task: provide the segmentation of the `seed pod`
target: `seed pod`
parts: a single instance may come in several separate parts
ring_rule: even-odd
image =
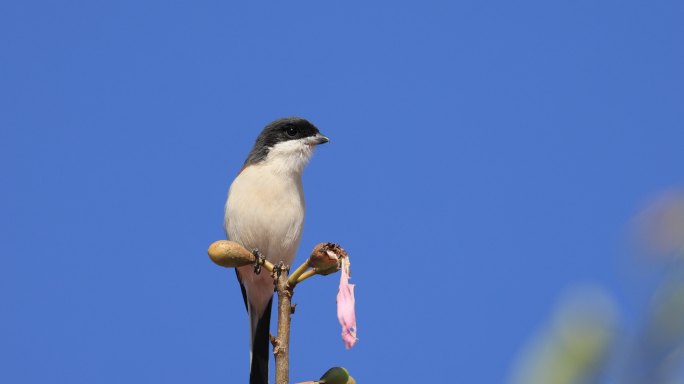
[[[339,260],[343,257],[347,257],[346,251],[336,244],[332,243],[319,243],[313,250],[309,259],[309,264],[322,274],[327,274],[335,272],[339,269]]]
[[[208,250],[209,256],[214,263],[224,267],[238,267],[254,263],[256,259],[252,253],[239,244],[235,242],[224,240],[220,240],[211,244]]]

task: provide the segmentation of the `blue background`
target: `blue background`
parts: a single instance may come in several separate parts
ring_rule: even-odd
[[[358,345],[345,351],[334,309],[338,275],[313,279],[296,289],[291,364],[292,382],[315,379],[330,366],[345,365],[360,383],[429,381],[494,383],[506,381],[520,348],[546,319],[560,292],[579,280],[594,281],[615,291],[627,313],[633,304],[621,273],[626,227],[639,207],[660,191],[682,183],[684,156],[684,4],[676,1],[467,1],[415,2],[311,1],[229,3],[225,1],[3,1],[0,5],[0,342],[0,383],[242,383],[248,376],[248,323],[233,271],[214,266],[205,254],[210,243],[221,238],[225,194],[261,128],[276,117],[298,115],[308,118],[333,141],[319,148],[304,176],[308,213],[298,261],[319,241],[339,242],[350,252],[357,298]]]

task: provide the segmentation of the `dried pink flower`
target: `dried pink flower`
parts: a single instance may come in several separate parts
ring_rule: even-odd
[[[337,297],[337,305],[338,319],[342,328],[342,337],[347,349],[353,347],[357,340],[356,333],[355,303],[354,292],[354,284],[349,284],[350,274],[350,262],[348,256],[341,258],[341,275],[339,289]]]

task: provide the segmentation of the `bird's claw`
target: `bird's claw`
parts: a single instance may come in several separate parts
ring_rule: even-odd
[[[273,271],[272,276],[274,280],[274,286],[277,288],[278,281],[283,271],[288,272],[290,267],[286,265],[281,261],[273,267]]]
[[[252,253],[255,257],[254,270],[255,275],[259,275],[261,271],[261,266],[264,264],[265,258],[261,252],[256,248],[252,249]]]

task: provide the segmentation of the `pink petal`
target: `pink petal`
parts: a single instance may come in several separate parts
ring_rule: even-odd
[[[347,349],[353,347],[357,340],[356,335],[356,329],[354,289],[354,285],[349,283],[350,273],[349,271],[350,263],[347,257],[346,257],[341,260],[342,265],[340,283],[337,298],[337,305],[338,319],[342,328],[342,338],[345,343]]]

